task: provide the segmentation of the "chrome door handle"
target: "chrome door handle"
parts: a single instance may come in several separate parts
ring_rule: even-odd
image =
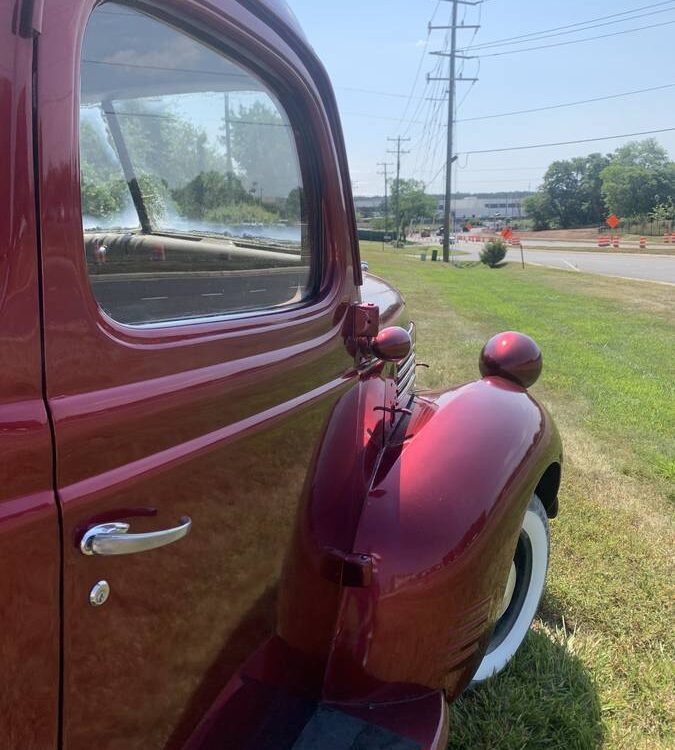
[[[186,536],[190,531],[192,524],[191,518],[185,516],[180,519],[180,525],[174,528],[152,532],[135,534],[127,534],[130,524],[123,522],[107,523],[95,526],[88,530],[84,535],[80,543],[81,552],[86,555],[122,555],[148,551],[176,542]]]

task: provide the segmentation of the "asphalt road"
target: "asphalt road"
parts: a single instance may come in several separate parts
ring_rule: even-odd
[[[99,304],[111,317],[119,322],[133,324],[182,319],[267,308],[301,299],[307,280],[307,269],[279,269],[274,271],[266,271],[209,275],[188,273],[158,274],[154,277],[143,274],[104,275],[92,277],[94,293]]]
[[[576,251],[571,248],[562,248],[546,250],[531,250],[524,244],[525,262],[576,272],[593,273],[626,278],[675,284],[675,256],[636,254],[613,254],[609,251],[588,252]],[[478,259],[480,244],[461,242],[456,246],[464,252],[468,252],[472,258]],[[510,247],[506,259],[511,262],[520,262],[520,249]]]
[[[592,240],[553,240],[531,239],[525,238],[523,242],[524,247],[549,247],[559,249],[572,248],[584,248],[589,249],[597,247],[597,243]],[[651,238],[647,244],[650,250],[668,250],[674,247],[670,244],[664,244]],[[636,240],[627,241],[621,238],[621,249],[638,249],[640,243]]]

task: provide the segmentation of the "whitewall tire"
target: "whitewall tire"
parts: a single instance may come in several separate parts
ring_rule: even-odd
[[[525,515],[504,597],[501,614],[497,622],[487,651],[473,679],[473,683],[479,683],[502,671],[514,655],[524,640],[533,621],[544,591],[549,559],[550,540],[548,520],[544,507],[538,497],[534,494]]]

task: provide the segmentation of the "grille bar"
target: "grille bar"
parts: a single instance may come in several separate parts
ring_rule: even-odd
[[[416,374],[415,327],[414,323],[410,323],[408,330],[412,343],[411,350],[407,357],[397,366],[396,380],[397,396],[397,400],[411,393],[415,384]]]

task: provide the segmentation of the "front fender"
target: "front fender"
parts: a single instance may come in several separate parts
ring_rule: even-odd
[[[495,622],[525,511],[540,478],[550,465],[561,462],[561,442],[550,416],[522,387],[500,377],[489,377],[448,392],[419,394],[412,402],[412,414],[402,420],[386,447],[364,505],[355,540],[354,552],[373,557],[373,578],[369,587],[345,589],[325,685],[325,695],[329,700],[374,702],[415,698],[427,690],[444,687],[452,697],[460,693],[472,677],[484,653]]]

